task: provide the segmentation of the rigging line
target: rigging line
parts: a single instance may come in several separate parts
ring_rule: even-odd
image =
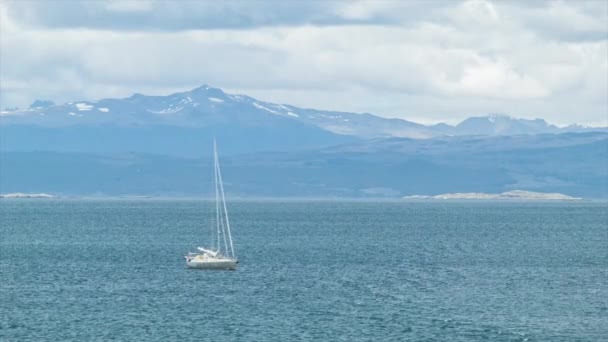
[[[204,203],[209,202],[209,205],[205,205],[206,210],[209,218],[209,222],[208,226],[210,231],[210,238],[211,236],[210,243],[212,249],[217,249],[215,244],[218,239],[216,236],[217,234],[217,221],[216,216],[215,209],[211,201],[211,197],[209,197],[208,200],[205,200]],[[214,190],[211,188],[215,185],[213,181],[210,181],[206,183],[208,186],[208,192],[205,194],[213,194]]]
[[[225,249],[227,256],[230,251],[228,248],[226,236],[226,228],[224,222],[224,221],[221,217],[223,215],[220,215],[220,218],[219,220],[221,228],[222,235]],[[220,206],[219,212],[221,212],[221,208]]]
[[[214,166],[215,188],[215,193],[216,215],[217,237],[217,250],[219,253],[219,251],[221,247],[220,238],[220,216],[219,197],[218,182],[218,178],[217,167]],[[216,157],[217,153],[215,137],[214,139],[214,165],[218,165],[216,163]]]
[[[222,235],[224,243],[224,247],[227,255],[230,251],[228,248],[226,236],[226,230],[225,226],[223,222],[223,220],[221,220]]]
[[[222,209],[219,205],[219,197],[216,201],[218,220],[220,224],[225,248],[227,254],[232,251],[232,255],[234,250],[229,250],[228,248],[226,236],[226,228],[223,221],[221,217],[221,213]],[[217,152],[217,144],[214,138],[214,162],[216,177],[217,177],[216,186],[217,188],[219,185],[219,189],[222,189],[222,184],[221,175],[219,167],[219,160]],[[230,232],[228,229],[228,236],[230,236]],[[224,199],[223,195],[221,199]],[[224,204],[224,210],[225,208],[225,202]]]
[[[219,159],[217,154],[217,150],[216,148],[215,154],[216,164],[219,182],[220,189],[225,217],[228,234],[229,241],[230,243],[231,252],[233,259],[235,256],[234,249],[231,234],[228,213],[225,200],[225,194],[224,192],[222,179],[220,166],[219,165]]]

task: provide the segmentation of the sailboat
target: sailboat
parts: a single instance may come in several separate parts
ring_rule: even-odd
[[[189,253],[185,256],[188,268],[211,269],[236,270],[238,261],[235,255],[234,250],[223,185],[217,150],[217,145],[215,139],[213,148],[214,154],[215,202],[215,238],[212,246],[208,248],[198,247],[197,252]]]

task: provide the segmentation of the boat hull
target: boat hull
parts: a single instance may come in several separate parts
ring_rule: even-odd
[[[227,260],[193,260],[187,261],[188,268],[202,269],[219,270],[236,270],[237,264],[236,260],[225,259]]]

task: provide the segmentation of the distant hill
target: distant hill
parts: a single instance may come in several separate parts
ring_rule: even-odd
[[[318,197],[399,197],[413,195],[432,195],[469,192],[498,193],[518,189],[537,192],[558,193],[585,198],[608,198],[608,133],[597,132],[533,135],[481,137],[447,137],[424,140],[401,138],[376,139],[329,147],[287,152],[253,153],[221,157],[226,190],[231,197],[268,196]],[[38,193],[42,192],[57,195],[129,195],[186,196],[210,194],[212,177],[211,158],[189,158],[144,154],[126,154],[104,155],[46,152],[4,152],[0,157],[0,191],[4,193],[17,192]]]

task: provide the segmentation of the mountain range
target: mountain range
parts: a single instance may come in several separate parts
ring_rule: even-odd
[[[79,101],[56,105],[52,102],[37,100],[26,110],[5,110],[0,113],[0,124],[4,137],[2,148],[10,151],[47,150],[73,152],[113,153],[118,152],[138,152],[190,156],[200,156],[212,136],[229,143],[224,147],[226,153],[246,153],[262,151],[285,151],[320,147],[357,141],[364,139],[396,137],[418,139],[425,139],[446,136],[481,135],[489,136],[571,132],[608,131],[604,128],[585,127],[577,125],[558,127],[541,119],[531,120],[514,118],[498,114],[469,118],[455,126],[444,124],[424,125],[401,119],[386,118],[373,115],[300,108],[290,105],[265,102],[243,95],[228,95],[220,89],[204,85],[193,90],[164,96],[149,96],[137,94],[121,99],[103,99],[95,102]]]
[[[467,119],[455,126],[445,124],[423,125],[400,119],[390,119],[372,115],[299,108],[291,105],[265,102],[243,95],[232,95],[207,85],[189,91],[163,96],[133,95],[127,98],[72,102],[56,105],[50,101],[35,101],[29,109],[1,111],[0,120],[0,193],[27,192],[72,195],[154,195],[189,196],[204,193],[211,178],[210,147],[214,137],[218,138],[225,174],[227,192],[238,196],[341,197],[394,197],[462,192],[497,193],[514,190],[557,192],[583,198],[608,198],[608,129],[578,126],[558,127],[541,119],[529,120],[495,114]]]

